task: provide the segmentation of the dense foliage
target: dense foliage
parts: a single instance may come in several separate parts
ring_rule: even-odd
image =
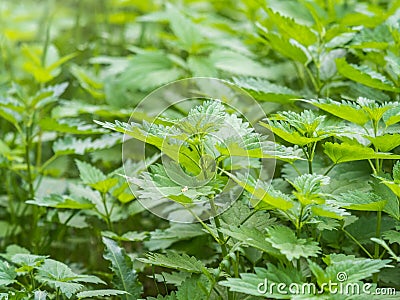
[[[230,299],[366,299],[398,299],[399,295],[347,295],[331,293],[326,284],[348,282],[359,286],[370,283],[372,292],[377,288],[400,288],[400,96],[400,1],[322,0],[161,1],[113,0],[16,1],[0,1],[0,210],[0,299]],[[221,89],[217,100],[200,97],[177,105],[163,98],[132,113],[148,94],[167,83],[188,77],[214,77],[241,88],[255,99],[259,105],[251,106]],[[167,201],[192,216],[184,223],[170,222],[151,213],[140,204]],[[321,293],[300,295],[287,287],[293,284],[314,283]],[[145,158],[136,147],[124,152],[124,134],[146,145]],[[273,293],[261,294],[258,287],[267,280],[275,285]],[[261,171],[261,167],[273,161],[274,173]],[[174,211],[166,209],[164,216],[171,220]],[[286,284],[282,292],[276,290],[280,283]],[[197,210],[200,201],[208,210]],[[159,116],[159,106],[168,108]],[[219,88],[210,85],[201,89]],[[209,209],[212,216],[203,216]]]

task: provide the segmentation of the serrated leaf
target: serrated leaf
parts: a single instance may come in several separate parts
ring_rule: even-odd
[[[26,201],[26,203],[44,207],[51,207],[61,209],[90,209],[94,207],[94,204],[84,198],[73,198],[67,195],[51,194],[51,195],[39,198],[37,197],[33,200]]]
[[[86,184],[94,184],[107,180],[107,178],[105,174],[97,168],[85,162],[77,160],[75,160],[75,162],[77,166],[80,173],[80,177],[83,183]]]
[[[205,265],[194,257],[191,257],[186,254],[179,254],[173,251],[167,251],[165,255],[161,254],[153,253],[146,254],[146,258],[138,258],[138,260],[144,263],[165,267],[188,272],[191,273],[195,273],[199,274],[206,271]]]
[[[280,33],[285,36],[295,39],[300,43],[306,46],[309,46],[317,42],[318,39],[316,34],[311,30],[309,26],[303,25],[298,23],[292,18],[283,15],[269,8],[264,8],[268,14],[270,19],[268,21],[278,27]]]
[[[136,271],[133,269],[133,265],[132,261],[123,248],[119,247],[116,242],[110,239],[103,237],[103,242],[106,246],[106,250],[104,256],[105,259],[111,262],[110,269],[114,272],[115,276],[114,281],[114,285],[117,289],[130,293],[121,296],[121,299],[128,300],[135,300],[139,298],[141,294],[142,290],[142,286],[138,280]]]
[[[381,260],[375,259],[357,258],[352,255],[336,254],[332,254],[325,257],[323,260],[328,265],[324,271],[321,267],[319,267],[314,263],[309,261],[310,266],[314,266],[311,269],[317,279],[317,281],[320,286],[324,283],[326,284],[330,281],[336,283],[341,283],[338,279],[338,273],[345,274],[346,278],[346,282],[354,283],[363,279],[370,277],[374,273],[379,272],[381,268],[387,267],[391,260]]]
[[[292,90],[285,86],[274,84],[266,80],[261,78],[247,77],[234,77],[233,81],[236,85],[250,93],[256,100],[261,101],[266,101],[284,103],[291,102],[295,99],[299,97],[298,93]]]
[[[55,131],[64,133],[77,134],[99,134],[107,132],[103,129],[93,125],[84,123],[75,119],[66,119],[58,120],[50,118],[39,119],[38,124],[43,130],[50,131]]]
[[[166,249],[173,244],[180,241],[189,240],[195,237],[201,236],[205,234],[202,228],[199,224],[180,224],[172,223],[170,227],[164,230],[157,229],[150,233],[150,239],[143,244],[151,251],[162,249]]]
[[[386,152],[390,151],[399,146],[400,146],[400,134],[385,134],[383,135],[374,137],[368,136],[364,136],[369,140],[370,140],[373,145],[380,151]]]
[[[387,200],[382,199],[377,195],[373,193],[369,192],[355,191],[348,191],[350,192],[343,193],[334,197],[338,206],[346,208],[351,210],[370,211],[382,211],[386,204]]]
[[[319,99],[317,100],[309,100],[311,101],[305,100],[305,101],[310,103],[315,106],[331,114],[340,118],[351,122],[359,125],[363,125],[369,121],[367,114],[361,108],[357,103],[346,101],[339,102],[328,99]]]
[[[38,272],[36,277],[39,281],[51,286],[59,289],[64,294],[69,298],[75,294],[83,288],[83,286],[80,282],[105,283],[95,276],[79,275],[75,273],[66,265],[60,262],[50,259],[46,259],[42,265],[38,268]]]
[[[79,139],[75,137],[69,136],[59,139],[53,143],[53,150],[56,155],[77,154],[81,155],[91,151],[93,151],[110,148],[123,140],[121,134],[115,134],[113,135],[104,135],[97,139],[88,138],[84,139]]]
[[[3,261],[0,260],[0,286],[6,286],[11,284],[14,283],[14,279],[17,277],[17,273],[16,272],[7,262]]]
[[[295,178],[294,182],[288,181],[295,189],[294,195],[295,195],[302,205],[308,205],[313,203],[320,204],[325,203],[321,190],[321,186],[326,185],[329,183],[330,178],[326,176],[314,174],[305,174]]]
[[[383,90],[388,91],[396,92],[400,92],[400,89],[395,87],[392,82],[388,80],[381,74],[371,70],[365,65],[361,67],[356,65],[347,63],[345,58],[338,58],[336,62],[337,69],[340,74],[352,80],[374,88]]]
[[[280,265],[276,266],[271,263],[267,264],[268,269],[257,267],[254,268],[255,273],[241,273],[239,278],[228,278],[225,281],[219,282],[220,285],[229,287],[230,291],[233,291],[250,295],[271,299],[292,299],[292,293],[289,289],[290,284],[297,284],[301,285],[304,281],[303,275],[292,266],[284,266]],[[277,285],[281,283],[286,284],[283,289],[277,289]]]
[[[224,228],[220,229],[220,231],[229,236],[247,245],[255,248],[271,255],[275,257],[280,257],[283,255],[277,249],[273,247],[271,243],[265,240],[265,233],[255,228],[243,226],[234,228],[236,227]]]
[[[84,291],[77,293],[78,294],[76,296],[80,299],[92,298],[96,297],[103,297],[114,296],[130,294],[125,291],[116,290],[110,289],[106,289],[104,290],[98,290]]]
[[[255,206],[258,206],[261,202],[271,207],[278,208],[282,210],[287,210],[291,208],[293,204],[289,197],[283,194],[273,190],[272,187],[268,187],[264,183],[260,181],[256,182],[254,179],[249,176],[246,178],[240,174],[236,176],[230,173],[226,173],[229,177],[251,194],[256,200],[257,198],[257,203],[255,203]]]
[[[294,61],[296,61],[304,65],[307,65],[311,58],[308,53],[304,46],[303,46],[295,40],[291,39],[288,39],[271,32],[268,32],[268,30],[260,26],[259,26],[261,33],[265,40],[268,45],[274,50],[278,52],[282,55]],[[247,74],[250,76],[258,76],[255,74]]]
[[[191,277],[184,280],[176,293],[176,300],[186,300],[188,299],[193,300],[202,300],[208,298],[211,285],[210,281],[203,275],[197,276],[199,275],[192,275]]]
[[[298,259],[301,257],[315,257],[321,252],[321,248],[319,247],[317,242],[312,241],[308,241],[304,239],[300,239],[296,237],[294,231],[289,228],[285,226],[275,226],[266,229],[269,235],[266,240],[271,243],[273,247],[277,249],[290,261],[294,259]]]
[[[376,152],[371,148],[366,147],[359,144],[340,143],[334,143],[328,142],[324,144],[324,153],[336,164],[353,161],[373,159],[400,159],[400,155],[394,155],[390,153],[386,153]]]
[[[389,241],[390,244],[396,243],[400,244],[400,231],[390,230],[389,230],[382,233],[382,237]]]

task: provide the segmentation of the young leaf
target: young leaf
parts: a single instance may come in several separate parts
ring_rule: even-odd
[[[110,239],[103,237],[103,242],[106,246],[106,250],[104,256],[105,259],[111,262],[110,269],[114,272],[115,276],[113,282],[115,287],[120,290],[130,294],[121,295],[121,299],[128,300],[135,300],[139,298],[141,294],[142,290],[142,286],[138,280],[136,271],[133,268],[133,264],[131,258],[126,254],[124,249],[118,246],[116,242]]]
[[[90,209],[94,207],[94,204],[84,198],[77,198],[73,199],[72,197],[66,195],[52,194],[51,195],[39,198],[37,197],[33,200],[27,200],[26,203],[44,207],[51,207],[61,209]]]
[[[161,254],[154,253],[150,253],[145,256],[148,258],[138,258],[138,260],[144,263],[165,267],[188,272],[191,273],[198,273],[198,274],[202,273],[207,272],[205,266],[202,262],[198,260],[194,257],[191,257],[186,254],[179,254],[173,251],[167,251],[165,255]]]
[[[321,252],[321,248],[319,247],[317,242],[312,241],[308,241],[304,239],[300,239],[296,237],[294,232],[289,228],[285,226],[275,226],[266,229],[269,235],[266,240],[271,243],[273,247],[277,249],[290,261],[294,259],[298,259],[301,257],[315,257]]]
[[[6,286],[12,284],[17,276],[17,274],[14,268],[11,267],[7,262],[3,261],[0,260],[0,286]]]
[[[336,60],[336,64],[338,72],[345,77],[368,86],[378,89],[395,92],[400,92],[400,88],[396,88],[393,83],[387,80],[383,75],[372,70],[366,66],[361,67],[356,65],[347,63],[345,58],[340,58]]]
[[[386,204],[387,200],[384,200],[377,195],[373,193],[369,192],[370,193],[359,191],[348,191],[350,192],[343,193],[337,196],[334,196],[336,203],[340,206],[351,210],[370,211],[382,211]]]
[[[324,153],[336,164],[346,162],[362,160],[373,159],[400,159],[400,155],[394,155],[391,153],[384,153],[376,152],[371,148],[366,147],[359,144],[340,143],[342,144],[328,142],[324,144]]]

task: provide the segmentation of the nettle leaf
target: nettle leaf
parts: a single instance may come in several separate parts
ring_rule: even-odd
[[[322,115],[319,116],[314,114],[311,110],[305,110],[304,112],[298,113],[290,111],[281,112],[272,116],[269,123],[259,123],[263,126],[267,128],[284,140],[292,144],[302,146],[316,142],[337,134],[339,128],[336,123],[335,126],[329,125],[325,119],[326,117]]]
[[[198,273],[198,274],[206,272],[206,268],[205,265],[194,257],[191,257],[186,254],[179,254],[173,251],[166,251],[166,255],[154,253],[150,253],[146,255],[146,258],[138,258],[139,261],[149,264],[184,271],[191,273]]]
[[[106,133],[107,131],[91,124],[87,124],[76,119],[61,119],[45,118],[38,121],[39,126],[44,130],[49,131],[55,131],[64,133],[77,134],[99,134]]]
[[[203,200],[203,198],[215,194],[213,183],[219,183],[214,179],[203,185],[199,183],[204,182],[208,178],[194,177],[190,176],[178,167],[171,164],[169,166],[174,168],[167,168],[161,165],[157,164],[150,166],[150,172],[143,172],[140,176],[140,178],[127,178],[133,183],[139,186],[140,189],[137,193],[141,199],[150,199],[154,200],[159,199],[170,199],[176,202],[185,204]]]
[[[118,183],[118,178],[109,178],[101,171],[95,167],[83,161],[75,160],[75,162],[79,170],[81,179],[84,184],[87,184],[99,191],[103,193],[107,192]]]
[[[366,147],[359,144],[340,143],[334,143],[328,142],[323,145],[324,149],[324,153],[336,164],[346,162],[362,160],[377,159],[400,159],[400,155],[394,155],[391,153],[386,153],[376,152],[371,148]]]
[[[324,283],[332,282],[335,283],[341,283],[338,279],[338,274],[344,273],[347,278],[346,281],[352,283],[368,278],[374,273],[378,272],[385,267],[389,267],[390,260],[369,259],[363,258],[357,258],[352,255],[336,254],[332,254],[327,256],[323,259],[327,266],[325,270],[324,270],[314,262],[308,261],[311,271],[315,275],[320,286]]]
[[[374,137],[370,136],[365,136],[375,147],[381,151],[387,152],[392,150],[397,147],[400,146],[400,134],[385,134],[383,135]]]
[[[176,293],[176,300],[185,300],[189,299],[194,300],[201,300],[209,298],[209,291],[211,287],[210,281],[203,274],[199,275],[192,275],[191,277],[184,280]]]
[[[15,254],[11,259],[12,262],[21,267],[16,270],[18,272],[29,272],[38,267],[42,264],[47,257],[48,256],[41,256],[29,254]]]
[[[71,297],[79,291],[85,286],[78,282],[97,283],[105,283],[98,278],[94,276],[83,275],[79,275],[75,273],[66,265],[60,262],[50,259],[46,259],[42,265],[38,268],[38,272],[36,277],[39,281],[44,283],[54,288],[58,288],[64,294],[69,298]]]
[[[317,42],[318,38],[315,32],[308,26],[297,23],[294,19],[283,15],[278,12],[272,10],[272,9],[264,7],[264,10],[268,13],[269,17],[268,21],[278,27],[280,33],[285,36],[292,38],[296,40],[304,45],[309,46]]]
[[[183,76],[183,70],[179,68],[167,54],[162,51],[148,51],[136,55],[129,60],[129,64],[119,76],[120,81],[141,91],[149,91],[164,84],[175,81]]]
[[[267,229],[269,236],[266,240],[271,243],[273,247],[277,249],[290,261],[294,259],[298,259],[301,257],[315,257],[321,252],[321,248],[319,247],[317,242],[311,241],[304,239],[300,239],[296,237],[294,231],[288,227],[284,226],[273,226]]]
[[[98,124],[106,128],[114,130],[131,136],[141,141],[155,146],[163,153],[175,161],[180,162],[190,172],[197,174],[201,171],[198,164],[200,157],[198,157],[197,152],[192,151],[181,143],[177,142],[177,139],[172,136],[168,136],[169,128],[163,128],[161,133],[160,130],[160,126],[151,125],[146,128],[146,124],[142,125],[135,123],[128,124],[123,122],[115,121],[115,123],[95,121]]]
[[[209,58],[215,67],[220,70],[226,72],[236,75],[252,76],[256,76],[265,78],[270,76],[268,71],[263,64],[256,61],[249,57],[237,52],[231,50],[223,49],[217,49],[210,54]]]
[[[330,178],[326,176],[313,174],[305,174],[300,176],[299,176],[292,182],[288,180],[295,189],[294,194],[297,198],[303,205],[307,205],[312,203],[323,204],[325,201],[322,194],[321,190],[321,186],[329,184]]]
[[[189,240],[195,237],[205,235],[205,233],[202,229],[202,226],[198,224],[180,224],[172,223],[170,227],[164,230],[157,229],[150,233],[150,239],[143,244],[151,251],[168,248],[173,244],[179,241]]]
[[[0,260],[0,286],[6,286],[12,284],[17,276],[17,274],[14,268],[7,263],[7,262]]]
[[[184,132],[189,135],[201,134],[205,134],[215,132],[219,130],[223,124],[227,115],[223,106],[220,101],[210,100],[212,101],[205,101],[202,105],[198,106],[190,110],[187,117],[180,120],[176,122],[176,126]]]
[[[270,32],[265,28],[260,25],[257,26],[260,30],[260,35],[264,38],[266,43],[274,50],[278,52],[282,55],[291,59],[291,60],[299,62],[304,65],[307,65],[311,58],[310,54],[308,52],[305,47],[295,40],[285,38],[277,34]],[[257,74],[247,74],[250,76],[257,76]]]
[[[339,206],[352,210],[369,211],[382,211],[386,205],[387,201],[383,199],[377,195],[371,192],[353,191],[347,191],[349,192],[339,194],[341,195],[333,196]]]
[[[49,207],[61,209],[90,209],[94,207],[93,203],[86,199],[81,197],[77,198],[73,198],[67,195],[51,194],[51,195],[38,198],[37,196],[34,200],[27,200],[26,203],[44,207]]]
[[[379,103],[373,100],[363,97],[358,97],[356,101],[368,115],[370,120],[377,122],[382,118],[385,113],[394,107],[396,107],[400,104],[397,102],[389,102]]]
[[[129,293],[121,296],[121,299],[128,300],[135,300],[139,298],[142,292],[142,287],[139,281],[131,259],[126,253],[124,249],[118,246],[116,242],[110,239],[103,237],[103,242],[106,246],[106,250],[104,256],[105,259],[111,262],[110,268],[114,273],[114,278],[113,282],[115,287],[120,290]]]
[[[256,228],[246,227],[247,226],[236,227],[230,226],[232,227],[219,229],[220,231],[229,236],[241,242],[246,245],[250,246],[269,254],[275,257],[282,257],[280,251],[273,247],[271,243],[265,240],[266,234]]]
[[[400,244],[400,229],[398,226],[397,229],[398,231],[393,230],[389,230],[382,233],[382,237],[387,240],[388,240],[390,244],[396,243]]]
[[[395,106],[397,107],[394,107],[384,113],[383,118],[384,121],[386,126],[390,126],[400,122],[400,106]]]
[[[291,102],[299,97],[298,93],[290,89],[285,86],[278,85],[261,78],[247,77],[233,77],[234,84],[245,90],[251,94],[255,98],[260,101],[265,101],[283,103]]]
[[[105,297],[123,295],[125,295],[130,294],[125,291],[116,290],[110,289],[107,289],[103,290],[99,290],[83,291],[76,294],[76,296],[80,299],[92,298]]]
[[[352,64],[347,63],[345,58],[338,58],[336,61],[336,66],[339,73],[345,77],[352,80],[371,87],[378,89],[395,92],[400,92],[400,89],[395,87],[393,83],[391,82],[383,75],[370,69],[367,65],[359,66]]]
[[[252,206],[261,206],[266,205],[270,208],[278,208],[282,210],[286,210],[290,209],[293,205],[292,199],[286,195],[278,191],[275,191],[272,187],[261,181],[257,181],[249,175],[250,176],[245,177],[244,175],[238,174],[235,177],[233,174],[227,173],[228,176],[252,195],[252,197],[257,200]]]
[[[195,52],[200,45],[204,40],[199,31],[196,27],[194,23],[174,7],[168,3],[167,8],[167,14],[170,24],[172,30],[178,39],[178,44],[182,46],[186,50],[190,53]]]
[[[52,147],[55,154],[58,155],[77,154],[81,155],[93,151],[110,148],[119,143],[122,142],[122,136],[119,134],[108,134],[101,137],[97,139],[88,138],[84,139],[80,139],[71,136],[67,136],[54,142]]]
[[[304,280],[302,273],[291,265],[286,266],[280,265],[276,266],[272,264],[268,263],[266,268],[255,267],[254,269],[255,273],[241,273],[239,278],[227,278],[227,280],[219,282],[220,285],[229,287],[230,291],[233,291],[250,295],[271,299],[292,299],[292,293],[289,289],[290,284],[302,284]],[[287,286],[280,293],[277,288],[279,283],[283,283]],[[262,293],[263,289],[266,289],[267,293]],[[268,286],[263,286],[266,282]]]
[[[360,105],[355,102],[345,101],[340,102],[332,100],[328,98],[327,99],[309,100],[302,100],[309,103],[335,116],[359,125],[365,125],[369,120],[368,116],[364,110],[362,110]]]

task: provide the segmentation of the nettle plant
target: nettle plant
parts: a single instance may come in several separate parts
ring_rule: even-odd
[[[398,177],[400,162],[393,166],[393,178],[384,171],[400,156],[389,152],[400,144],[398,134],[394,133],[400,118],[398,106],[395,102],[380,104],[366,98],[360,98],[353,102],[339,102],[328,99],[303,100],[309,108],[301,112],[285,111],[272,115],[270,120],[263,120],[260,124],[272,131],[279,142],[274,142],[257,132],[233,112],[229,112],[220,101],[205,101],[192,109],[186,117],[174,119],[160,116],[151,123],[96,122],[104,127],[118,131],[156,147],[164,155],[169,157],[168,163],[151,165],[140,177],[126,178],[136,186],[138,200],[150,199],[155,203],[163,199],[172,206],[176,202],[201,224],[176,224],[165,230],[158,230],[150,235],[150,240],[145,242],[150,250],[165,250],[161,253],[152,252],[138,260],[149,265],[175,270],[171,273],[152,274],[155,280],[164,282],[165,287],[175,286],[176,290],[163,299],[244,299],[243,294],[264,297],[256,288],[265,279],[274,284],[285,283],[287,295],[280,293],[267,294],[268,298],[290,298],[294,292],[287,289],[290,284],[312,282],[321,287],[330,282],[339,283],[337,272],[346,272],[349,282],[357,284],[371,280],[375,286],[389,284],[388,278],[396,274],[395,266],[399,263],[398,246],[389,244],[398,243],[399,204]],[[212,253],[210,257],[199,259],[181,251],[168,249],[174,242],[196,236],[193,232],[202,228],[212,242],[203,245],[205,252]],[[221,214],[217,214],[220,203],[215,201],[223,190],[223,183],[231,182],[229,189],[241,188],[240,198]],[[259,171],[263,159],[277,159],[282,165],[282,178],[265,178]],[[374,222],[374,234],[367,241],[358,239],[357,232],[358,221],[370,217],[369,229]],[[196,203],[205,201],[214,210],[207,222],[203,219]],[[200,186],[195,186],[188,180],[196,176],[210,179]]]

